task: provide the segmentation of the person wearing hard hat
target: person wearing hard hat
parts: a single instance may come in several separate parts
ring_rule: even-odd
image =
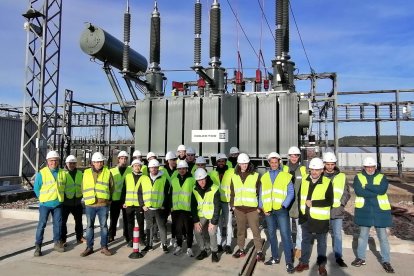
[[[191,201],[191,209],[194,226],[194,231],[197,243],[200,249],[200,254],[195,258],[198,260],[202,260],[208,256],[206,246],[209,242],[204,237],[209,237],[212,262],[219,262],[217,242],[217,226],[219,221],[220,207],[220,195],[218,186],[214,185],[210,177],[208,177],[206,170],[202,168],[198,168],[194,173],[194,177],[196,181],[196,184],[193,190]]]
[[[101,239],[100,243],[101,247],[101,253],[107,256],[111,256],[112,254],[108,249],[108,232],[107,221],[109,213],[109,206],[112,194],[114,190],[114,181],[110,170],[104,164],[105,160],[103,154],[99,152],[95,152],[92,156],[92,166],[84,171],[82,186],[82,190],[85,206],[85,212],[87,220],[86,236],[87,242],[87,247],[80,255],[81,257],[85,257],[93,253],[94,239],[94,228],[96,216],[98,216],[100,227],[100,233]]]
[[[173,178],[178,174],[177,167],[177,157],[175,153],[171,151],[169,151],[166,153],[165,160],[165,166],[159,169],[162,170],[169,181]]]
[[[291,181],[292,175],[286,172],[281,171],[281,156],[275,152],[270,152],[267,158],[270,168],[260,179],[261,185],[261,191],[259,201],[259,207],[263,210],[268,229],[268,237],[270,242],[272,255],[269,260],[264,263],[266,266],[280,263],[278,244],[276,232],[277,228],[279,228],[282,241],[286,265],[286,269],[289,274],[294,273],[295,269],[293,265],[293,259],[292,252],[293,248],[288,207],[289,207],[294,198],[294,187]]]
[[[317,158],[313,158],[309,164],[310,174],[306,177],[302,179],[300,190],[300,211],[299,222],[302,227],[302,250],[299,264],[295,268],[296,272],[301,272],[305,270],[309,270],[309,261],[312,250],[312,242],[315,234],[317,242],[317,262],[319,275],[323,276],[327,275],[326,267],[327,259],[326,255],[327,247],[327,233],[329,230],[330,214],[330,210],[333,204],[333,188],[332,181],[323,175],[324,167],[323,159]]]
[[[292,226],[294,220],[296,227],[296,233],[294,253],[295,258],[299,259],[301,255],[302,231],[301,227],[299,223],[299,205],[300,197],[299,192],[301,183],[303,178],[307,177],[307,171],[306,166],[302,165],[300,161],[301,157],[301,152],[299,148],[295,146],[293,146],[288,149],[288,160],[287,164],[283,166],[283,171],[292,174],[292,183],[294,184],[295,196],[294,200],[289,208],[289,215],[292,219]]]
[[[132,160],[139,159],[137,160],[141,161],[142,165],[141,166],[141,170],[140,170],[142,174],[146,175],[147,170],[147,166],[144,163],[142,159],[142,154],[140,150],[136,150],[133,152],[132,159]]]
[[[177,148],[177,156],[179,160],[186,160],[186,149],[185,145],[179,145]]]
[[[394,273],[394,270],[390,263],[390,247],[388,241],[386,228],[392,226],[392,221],[391,206],[387,194],[389,184],[386,176],[377,169],[377,163],[375,159],[371,157],[365,157],[362,163],[363,168],[361,172],[356,175],[353,182],[353,186],[356,195],[355,202],[355,207],[354,220],[355,224],[359,226],[359,232],[357,252],[357,258],[350,264],[356,267],[366,264],[365,260],[370,228],[375,227],[380,246],[380,253],[382,266],[387,273]]]
[[[246,253],[245,249],[246,229],[247,222],[253,234],[254,243],[256,252],[256,257],[257,261],[262,262],[264,261],[264,255],[262,251],[262,244],[259,225],[259,216],[260,210],[258,206],[259,188],[260,190],[259,174],[255,170],[248,155],[244,153],[239,153],[237,160],[237,164],[231,179],[230,191],[230,205],[233,209],[237,225],[237,240],[238,250],[233,255],[234,258],[244,257]]]
[[[165,211],[170,208],[170,197],[171,199],[170,191],[171,191],[169,182],[163,171],[159,170],[160,164],[155,158],[148,163],[150,182],[148,187],[142,187],[144,198],[145,206],[143,207],[145,212],[146,230],[147,235],[146,246],[142,251],[146,252],[153,249],[153,236],[156,235],[157,229],[160,232],[161,244],[164,253],[168,253],[166,219],[166,215]]]
[[[172,189],[171,198],[172,205],[171,214],[172,219],[175,226],[175,232],[177,241],[177,245],[174,251],[174,255],[180,255],[182,251],[183,236],[186,232],[187,240],[187,256],[193,257],[192,245],[193,243],[193,223],[191,213],[191,196],[196,181],[188,170],[188,166],[185,160],[180,160],[177,165],[178,175],[171,180],[171,185]]]
[[[75,230],[77,243],[82,243],[87,242],[83,236],[83,227],[82,222],[83,208],[81,200],[83,196],[82,193],[82,185],[83,173],[77,169],[77,158],[73,155],[69,155],[65,161],[67,170],[66,173],[66,180],[65,187],[64,200],[62,208],[62,237],[61,239],[64,244],[66,244],[67,236],[67,221],[70,213],[73,215],[75,223]]]
[[[222,153],[218,153],[216,157],[216,166],[210,173],[210,177],[213,181],[213,183],[218,183],[220,195],[220,209],[221,209],[217,233],[218,253],[223,251],[227,254],[232,254],[233,252],[231,245],[232,243],[233,232],[232,217],[233,215],[230,209],[229,203],[230,201],[230,190],[231,178],[234,173],[234,168],[229,168],[226,163],[227,159],[226,155]]]
[[[207,168],[206,167],[207,162],[205,158],[202,156],[200,156],[196,158],[195,165],[192,172],[191,172],[194,177],[195,175],[195,170],[199,168],[201,168],[205,170],[207,173]],[[219,186],[220,183],[219,182],[217,178],[212,178],[213,184]],[[210,177],[210,173],[212,172],[208,172],[208,176]]]
[[[62,214],[62,203],[64,200],[64,193],[66,178],[66,173],[58,167],[60,158],[59,154],[55,151],[51,151],[47,153],[46,158],[47,166],[41,169],[35,176],[34,191],[39,200],[39,221],[37,227],[36,233],[35,250],[34,255],[35,257],[42,256],[41,248],[43,240],[45,228],[50,214],[52,215],[53,223],[53,232],[54,250],[60,252],[64,252],[64,246],[61,240]]]
[[[153,152],[148,152],[147,156],[146,157],[148,163],[152,160],[157,159],[157,155]],[[141,170],[143,174],[148,176],[149,175],[148,170],[148,166],[143,164]]]
[[[324,169],[324,175],[332,180],[333,189],[334,193],[334,202],[330,214],[330,223],[332,230],[333,246],[336,262],[340,267],[347,267],[347,266],[343,259],[342,248],[342,230],[343,220],[345,216],[345,207],[351,196],[350,193],[349,186],[346,179],[346,175],[340,171],[338,167],[336,166],[337,162],[337,158],[333,152],[327,152],[323,155]]]
[[[235,168],[235,167],[237,164],[237,158],[240,153],[238,148],[236,147],[231,147],[229,151],[229,156],[227,161],[226,164],[228,167],[229,168]]]
[[[133,170],[128,165],[128,160],[129,156],[126,151],[120,151],[117,156],[118,160],[118,164],[114,167],[110,169],[114,182],[114,191],[112,195],[112,201],[110,205],[110,215],[109,238],[108,242],[112,242],[115,239],[118,221],[121,210],[122,210],[123,236],[126,242],[129,243],[130,241],[128,233],[128,226],[126,213],[126,209],[123,208],[125,201],[126,189],[125,180],[125,176]]]
[[[126,212],[126,217],[128,237],[128,242],[127,246],[132,248],[133,244],[133,229],[135,225],[135,218],[139,228],[139,232],[140,240],[141,244],[145,244],[144,211],[144,206],[145,202],[144,197],[144,190],[148,190],[150,186],[150,180],[148,176],[142,174],[141,170],[142,162],[138,159],[134,159],[131,164],[132,170],[127,172],[125,176],[125,181],[126,191],[125,202],[123,207]]]
[[[186,159],[185,159],[189,167],[188,169],[193,175],[197,167],[195,165],[195,156],[196,152],[195,151],[192,147],[188,147],[186,150]]]

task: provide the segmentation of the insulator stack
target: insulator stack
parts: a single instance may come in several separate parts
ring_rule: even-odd
[[[202,23],[201,25],[202,19],[202,5],[199,0],[195,3],[195,27],[194,48],[194,64],[196,65],[200,65],[201,63],[201,39]]]
[[[276,28],[275,33],[276,41],[275,45],[276,45],[275,53],[275,57],[277,58],[281,58],[282,57],[283,37],[283,0],[276,0],[276,6],[275,4],[276,10],[275,9],[276,23]]]
[[[150,64],[156,64],[156,66],[158,66],[160,62],[160,15],[156,6],[155,6],[151,19],[151,24],[150,45]]]
[[[283,5],[283,27],[284,25],[283,34],[283,51],[286,56],[289,52],[289,4],[289,0],[281,0],[285,2]]]
[[[220,5],[216,0],[212,5],[212,6],[210,14],[210,58],[212,59],[212,63],[218,63],[221,55],[221,20]]]
[[[129,47],[130,37],[130,31],[131,19],[131,15],[128,10],[127,11],[124,15],[124,38],[123,57],[123,64],[122,62],[124,72],[128,72],[129,70],[129,53],[130,45]]]

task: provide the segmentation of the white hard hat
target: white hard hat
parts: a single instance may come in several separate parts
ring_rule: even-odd
[[[365,158],[364,157],[362,165],[365,167],[376,166],[377,166],[377,163],[373,157],[369,157],[369,156]]]
[[[328,163],[336,163],[337,161],[337,159],[334,153],[332,152],[326,152],[323,156],[323,162]]]
[[[206,164],[206,161],[204,157],[202,156],[200,156],[196,158],[195,163],[196,164]]]
[[[199,168],[194,172],[194,176],[195,180],[201,180],[206,178],[207,177],[207,173],[205,169],[201,168]]]
[[[216,160],[227,159],[227,156],[223,153],[218,153],[216,156]]]
[[[185,145],[179,145],[177,149],[177,151],[186,151],[186,149]]]
[[[159,167],[159,161],[155,159],[151,159],[153,160],[150,160],[148,164],[148,168],[157,167]]]
[[[98,162],[103,161],[105,160],[103,154],[99,152],[95,152],[92,156],[92,162]]]
[[[141,151],[139,150],[135,150],[133,153],[133,157],[141,157],[142,155]]]
[[[56,152],[58,151],[49,151],[47,154],[46,159],[50,159],[55,158],[60,159],[60,157],[58,153]]]
[[[309,166],[309,168],[312,169],[323,169],[324,167],[324,165],[322,159],[318,158],[314,158],[310,161]]]
[[[239,149],[236,147],[231,147],[229,151],[229,154],[235,154],[239,153]]]
[[[120,151],[118,154],[117,158],[118,156],[118,158],[123,157],[127,157],[128,159],[129,156],[127,152],[125,151]]]
[[[293,146],[291,147],[290,147],[288,151],[288,155],[293,155],[293,154],[297,155],[296,154],[300,155],[301,153],[300,149],[298,148],[299,147]]]
[[[250,159],[248,155],[244,153],[243,153],[239,154],[239,155],[237,159],[237,163],[242,164],[251,162],[250,161]]]
[[[184,160],[180,160],[177,165],[177,169],[184,168],[188,168],[188,165],[186,161]]]
[[[71,155],[67,156],[67,157],[65,161],[65,163],[77,163],[77,160],[75,156],[74,155]]]
[[[134,159],[131,164],[132,167],[133,165],[137,164],[141,166],[142,166],[142,162],[140,160],[136,159]]]
[[[188,147],[186,150],[186,154],[195,154],[195,151],[192,147]]]
[[[155,158],[157,157],[155,153],[153,152],[148,152],[147,157],[146,155],[147,160],[152,157],[156,157]]]
[[[276,158],[280,160],[281,158],[281,157],[278,153],[274,152],[273,152],[269,153],[269,154],[267,158],[267,160],[270,160],[272,158]]]
[[[168,160],[177,159],[176,154],[174,152],[170,151],[166,153],[165,160]]]

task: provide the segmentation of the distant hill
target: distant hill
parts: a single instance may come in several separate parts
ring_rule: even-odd
[[[342,146],[356,146],[354,147],[363,146],[374,146],[376,145],[376,141],[375,136],[347,136],[345,137],[339,138],[339,145]],[[389,146],[396,145],[397,143],[397,136],[391,135],[385,135],[380,137],[380,144],[384,146]],[[401,142],[402,146],[409,147],[414,147],[414,136],[401,136]]]

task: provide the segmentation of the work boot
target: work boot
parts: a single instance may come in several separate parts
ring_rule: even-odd
[[[195,258],[198,260],[202,260],[208,256],[206,250],[202,250],[198,256]]]
[[[320,276],[327,276],[327,271],[325,267],[325,265],[319,265],[318,270]]]
[[[302,272],[306,270],[309,270],[309,264],[301,263],[300,263],[296,266],[295,271],[298,272]]]
[[[393,268],[389,262],[384,262],[383,261],[382,266],[387,273],[395,273],[394,269]]]
[[[34,255],[36,257],[42,256],[41,246],[36,244],[35,246],[35,250]]]
[[[54,250],[58,252],[63,253],[65,250],[63,243],[59,241],[60,242],[55,242],[54,246]]]
[[[211,254],[212,258],[212,262],[217,262],[215,263],[219,262],[219,258],[217,252],[212,252],[212,256]]]
[[[246,254],[246,252],[244,250],[240,249],[238,249],[232,256],[235,258],[240,258],[245,256]]]
[[[218,245],[218,252],[223,252],[223,246],[222,245]]]
[[[111,256],[112,254],[108,249],[107,247],[102,247],[101,250],[101,254],[103,254],[107,256]]]
[[[347,265],[342,258],[338,258],[337,260],[336,258],[336,262],[338,265],[339,266],[344,268],[349,267]]]
[[[257,262],[264,262],[265,258],[265,257],[262,251],[258,251],[256,255],[256,258]]]
[[[232,254],[233,252],[233,251],[231,247],[232,246],[227,245],[224,247],[224,252],[225,250],[226,254]]]
[[[288,263],[286,266],[286,270],[288,274],[293,274],[295,272],[295,268],[293,264],[294,263]]]
[[[88,246],[80,255],[81,257],[85,257],[93,253],[93,249],[92,248],[88,248]]]

